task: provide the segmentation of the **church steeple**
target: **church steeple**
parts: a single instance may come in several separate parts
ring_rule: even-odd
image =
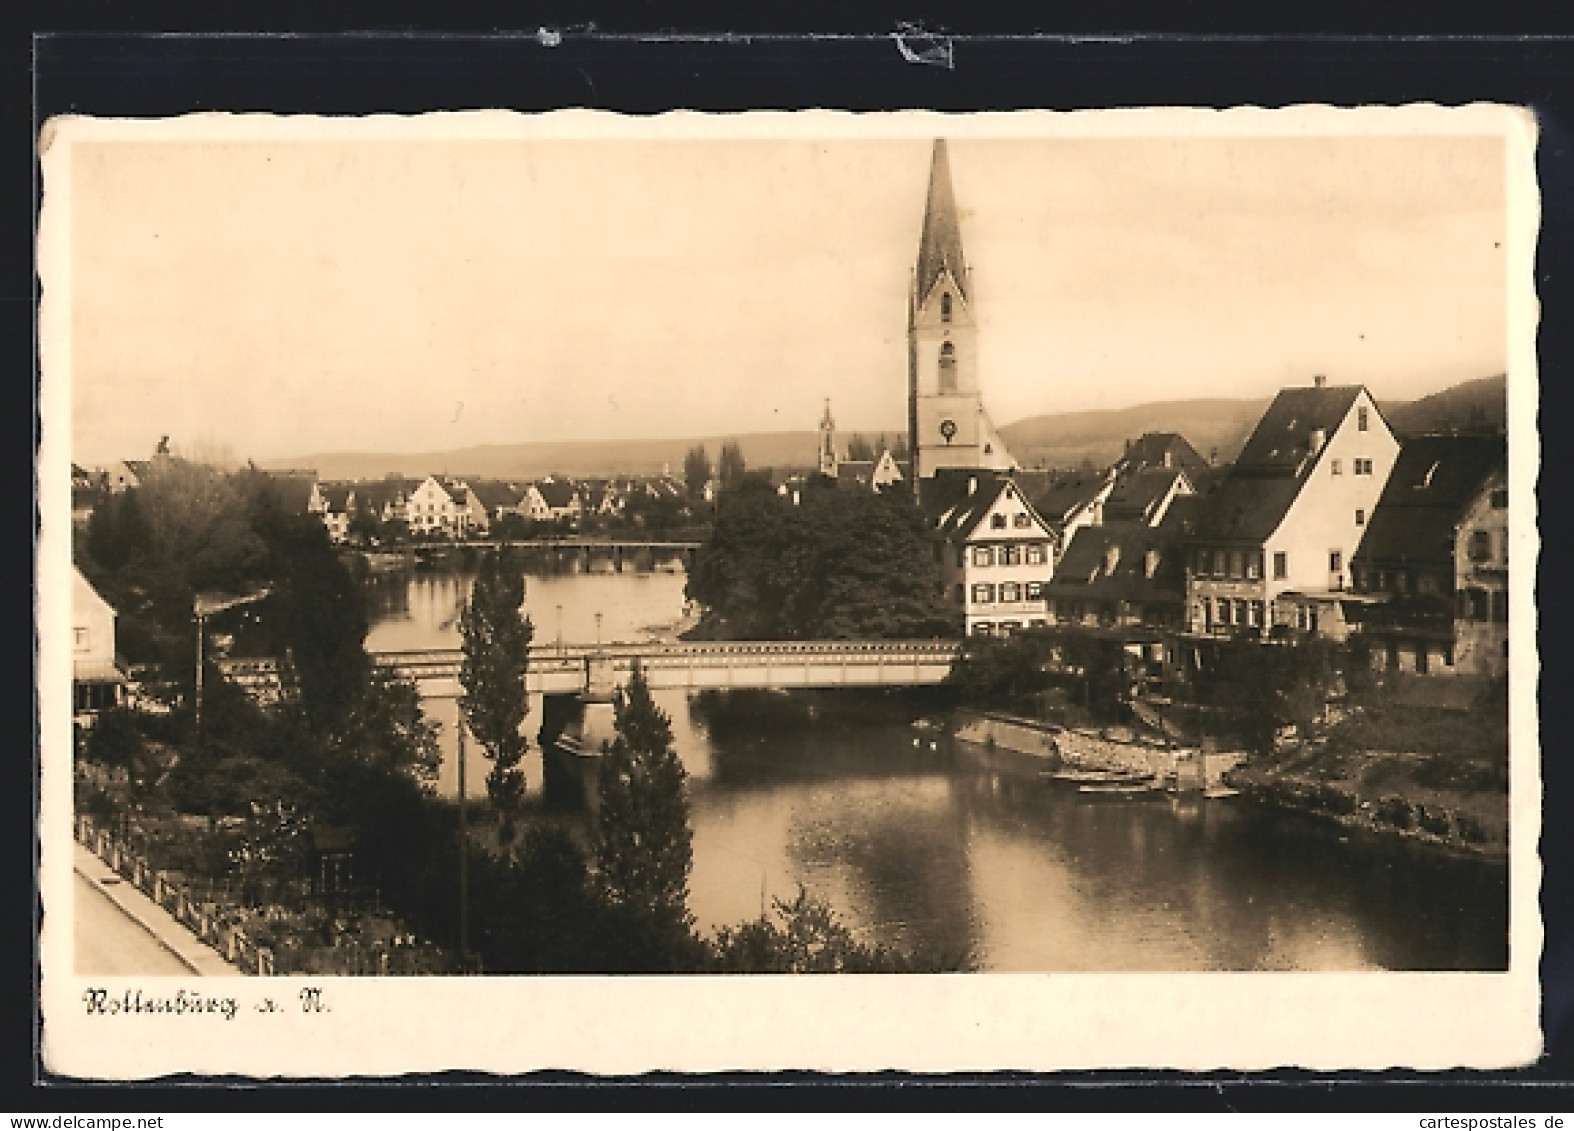
[[[835,446],[835,427],[831,412],[829,399],[827,397],[820,427],[821,434],[818,469],[820,473],[834,479],[838,474],[838,462]]]
[[[967,301],[969,286],[945,143],[944,139],[936,139],[933,148],[927,201],[917,263],[915,283],[915,305],[923,304],[943,271],[949,271],[962,298]]]
[[[927,199],[909,305],[909,430],[914,488],[943,469],[1007,470],[1015,466],[982,404],[977,362],[978,328],[974,313],[974,298],[964,256],[945,143],[937,138],[933,146]]]

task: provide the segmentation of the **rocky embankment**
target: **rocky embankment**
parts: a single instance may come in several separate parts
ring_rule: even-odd
[[[1337,752],[1309,744],[1273,758],[1253,758],[1230,772],[1225,779],[1245,795],[1262,803],[1333,820],[1345,825],[1489,858],[1506,857],[1508,832],[1508,799],[1503,777],[1483,761],[1442,754],[1387,752]]]

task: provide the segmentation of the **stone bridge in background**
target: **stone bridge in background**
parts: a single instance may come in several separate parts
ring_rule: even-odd
[[[639,663],[653,690],[798,689],[923,686],[943,683],[960,648],[959,640],[889,641],[821,641],[750,641],[537,645],[531,649],[525,684],[530,691],[550,695],[609,696]],[[458,696],[461,652],[456,648],[373,652],[373,661],[416,681],[426,697]]]

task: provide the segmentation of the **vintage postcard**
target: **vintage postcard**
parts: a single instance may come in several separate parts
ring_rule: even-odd
[[[51,119],[42,130],[39,642],[43,1057],[54,1073],[124,1081],[180,1072],[266,1077],[382,1076],[440,1069],[640,1071],[1506,1067],[1541,1051],[1536,611],[1536,120],[1524,109],[1475,105],[946,115],[487,113],[333,119],[206,115],[167,120]]]

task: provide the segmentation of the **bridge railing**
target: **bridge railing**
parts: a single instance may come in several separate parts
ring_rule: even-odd
[[[950,658],[956,654],[961,642],[952,640],[833,640],[823,641],[612,642],[601,644],[537,644],[530,649],[531,665],[562,661],[578,663],[590,658],[612,660],[675,658],[680,660],[773,657],[821,658],[838,661],[862,658],[919,657]],[[425,649],[375,652],[372,657],[377,664],[403,669],[457,666],[462,652],[457,648]]]

